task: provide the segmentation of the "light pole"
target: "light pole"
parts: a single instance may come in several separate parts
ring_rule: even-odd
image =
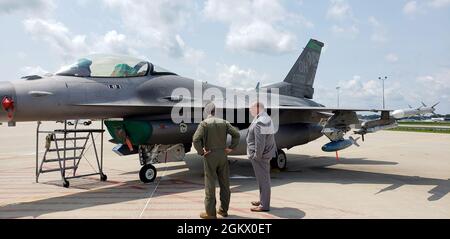
[[[382,86],[383,102],[383,109],[385,109],[385,80],[389,79],[388,78],[386,75],[383,79],[383,77],[379,77],[379,80],[383,81],[382,82]]]
[[[342,88],[338,86],[336,87],[337,93],[337,108],[340,108],[340,88]]]

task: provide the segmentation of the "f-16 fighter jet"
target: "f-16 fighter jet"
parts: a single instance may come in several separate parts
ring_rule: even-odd
[[[313,83],[324,43],[311,39],[283,81],[251,90],[241,90],[229,89],[180,76],[173,72],[159,67],[151,62],[130,57],[99,55],[86,57],[52,75],[40,76],[28,76],[23,79],[9,82],[0,82],[0,121],[11,123],[29,121],[53,121],[83,119],[103,120],[112,138],[111,142],[117,145],[113,150],[122,155],[138,154],[141,164],[140,179],[144,182],[152,182],[156,176],[156,169],[153,164],[165,161],[161,154],[174,149],[180,153],[179,160],[191,149],[193,133],[203,117],[202,110],[207,103],[214,102],[219,113],[241,131],[241,144],[232,154],[239,155],[247,154],[245,140],[248,127],[253,120],[248,112],[250,105],[256,101],[263,102],[276,123],[276,142],[279,149],[277,155],[272,161],[272,166],[282,169],[286,167],[287,158],[282,149],[287,149],[313,141],[324,135],[331,140],[321,148],[327,152],[336,152],[357,144],[356,139],[345,135],[355,129],[354,133],[362,135],[397,126],[395,119],[391,118],[389,110],[328,108],[312,100],[314,93]],[[378,120],[367,122],[361,125],[355,113],[359,111],[380,112],[381,116]]]

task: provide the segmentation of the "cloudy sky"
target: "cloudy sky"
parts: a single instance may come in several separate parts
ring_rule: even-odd
[[[0,69],[2,73],[0,80],[16,80],[25,75],[52,72],[84,55],[94,53],[108,53],[132,55],[145,58],[154,63],[184,76],[236,88],[252,88],[259,82],[264,84],[282,81],[310,38],[318,39],[326,44],[319,67],[315,85],[316,91],[315,100],[329,106],[336,106],[336,86],[341,86],[341,107],[381,107],[382,100],[380,76],[388,76],[386,83],[387,107],[392,109],[419,105],[421,101],[431,104],[441,101],[438,112],[450,114],[450,0],[383,0],[379,1],[335,0],[310,1],[306,0],[205,0],[88,0],[65,1],[61,0],[0,0]]]

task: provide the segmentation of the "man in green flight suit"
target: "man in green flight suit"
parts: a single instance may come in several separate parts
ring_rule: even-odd
[[[216,219],[216,199],[215,195],[216,179],[218,179],[220,188],[220,197],[221,205],[217,213],[218,214],[227,218],[231,193],[229,179],[229,166],[227,156],[234,149],[238,146],[240,137],[239,131],[235,128],[226,120],[215,117],[215,106],[212,102],[205,106],[205,114],[209,116],[200,123],[193,137],[193,145],[199,155],[204,157],[205,192],[205,206],[206,212],[201,213],[200,217],[204,219]],[[227,147],[227,135],[230,134],[232,138],[231,145]]]

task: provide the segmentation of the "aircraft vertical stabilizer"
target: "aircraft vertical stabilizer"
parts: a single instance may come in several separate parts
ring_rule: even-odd
[[[288,74],[283,82],[268,86],[267,88],[279,88],[280,94],[302,98],[312,99],[314,94],[314,90],[313,86],[318,65],[322,49],[324,47],[324,43],[313,39],[311,39]]]

